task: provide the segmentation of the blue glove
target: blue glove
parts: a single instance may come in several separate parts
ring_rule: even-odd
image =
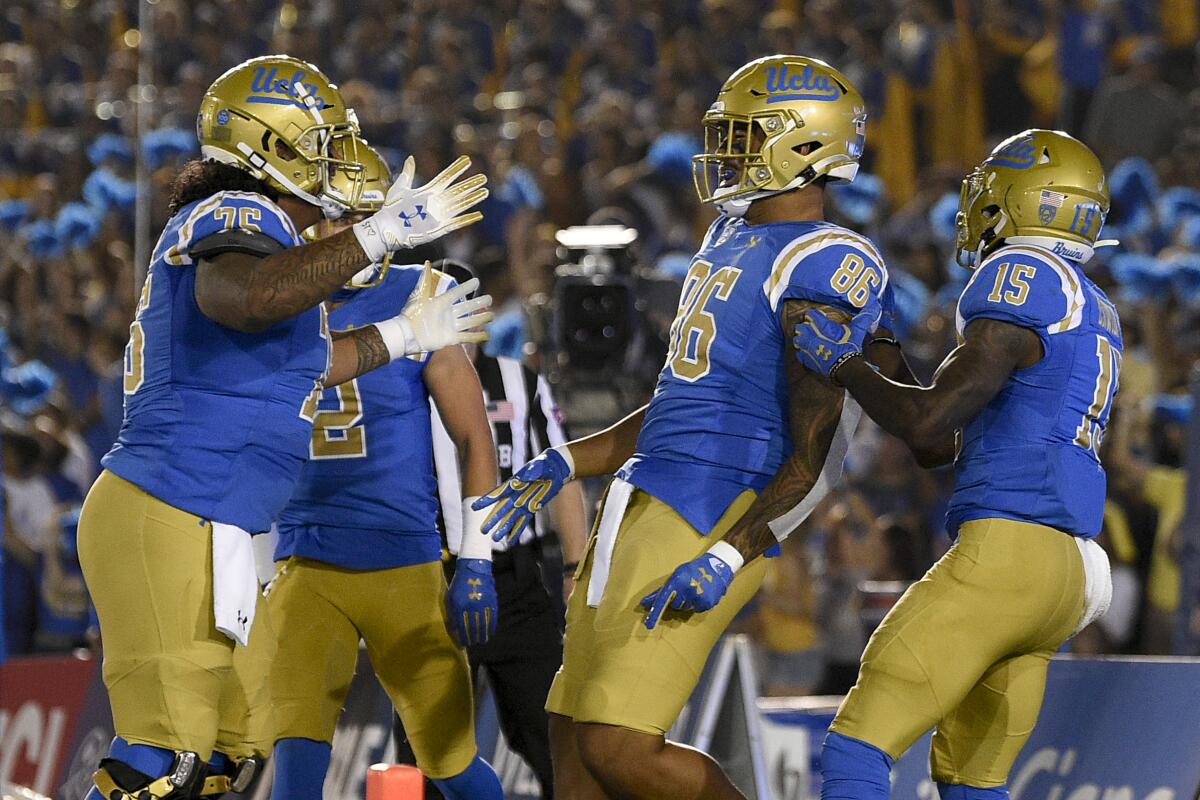
[[[640,605],[649,612],[645,621],[646,628],[653,630],[668,607],[678,611],[708,611],[718,603],[727,591],[734,575],[734,569],[722,559],[710,552],[678,567],[661,587],[643,598]]]
[[[498,599],[492,572],[492,563],[485,559],[468,559],[457,560],[454,575],[446,596],[446,600],[452,635],[460,646],[466,647],[486,643],[495,631],[498,615]]]
[[[495,503],[494,508],[483,524],[482,531],[497,541],[507,540],[516,541],[533,518],[559,491],[565,483],[572,478],[572,467],[556,449],[548,449],[523,466],[507,481],[472,503],[473,510],[480,510]]]
[[[810,309],[805,312],[805,321],[797,325],[793,342],[799,360],[806,368],[830,378],[845,362],[861,355],[865,340],[878,326],[883,308],[878,298],[872,295],[866,306],[846,323],[836,322],[819,309]]]

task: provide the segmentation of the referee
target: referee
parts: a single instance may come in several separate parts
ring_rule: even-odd
[[[540,784],[543,798],[553,798],[553,781],[547,717],[544,706],[554,676],[562,662],[562,604],[573,588],[573,574],[586,546],[586,517],[581,484],[572,481],[548,504],[549,520],[541,513],[515,543],[493,543],[493,571],[499,602],[498,628],[486,644],[467,648],[473,672],[485,671],[496,701],[501,729],[509,745],[528,762]],[[515,359],[487,356],[475,345],[465,345],[478,373],[497,451],[501,482],[543,449],[565,443],[561,417],[546,380]],[[448,549],[453,557],[461,541],[461,493],[457,450],[433,410],[434,458],[442,506],[441,525]],[[553,528],[562,547],[562,598],[550,596],[542,579],[542,538]],[[416,764],[398,716],[394,719],[397,763]],[[437,267],[461,283],[473,276],[468,266],[446,259]],[[426,780],[426,798],[441,797],[431,783]]]

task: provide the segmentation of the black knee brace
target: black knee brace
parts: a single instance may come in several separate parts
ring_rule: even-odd
[[[93,782],[106,800],[192,800],[201,796],[199,792],[203,786],[206,771],[204,763],[195,752],[177,751],[167,775],[155,778],[144,773],[119,760],[108,758],[102,759],[99,768],[93,775]]]
[[[210,767],[206,771],[206,776],[196,796],[200,798],[217,797],[228,792],[241,793],[248,789],[256,776],[260,773],[265,762],[264,758],[258,755],[235,761],[231,759],[224,772],[213,772]]]

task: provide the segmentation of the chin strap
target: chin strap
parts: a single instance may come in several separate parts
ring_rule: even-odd
[[[836,166],[829,165],[842,161],[843,157],[834,156],[815,163],[794,178],[781,188],[772,190],[759,190],[737,195],[724,200],[720,199],[720,190],[714,195],[713,202],[717,209],[724,215],[737,218],[742,218],[754,201],[804,187],[823,174],[834,180],[845,182],[852,182],[858,173],[859,166],[857,162],[841,163]]]
[[[348,209],[344,204],[324,194],[315,195],[301,189],[262,156],[243,142],[237,142],[237,148],[249,162],[252,167],[259,170],[272,178],[285,188],[288,192],[310,204],[320,208],[325,218],[329,220],[338,220]]]

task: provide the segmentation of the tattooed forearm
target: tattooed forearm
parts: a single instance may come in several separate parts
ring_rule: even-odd
[[[373,324],[365,327],[347,331],[336,331],[332,333],[333,343],[333,353],[331,367],[325,381],[325,386],[334,386],[350,380],[390,362],[390,355],[377,328]]]
[[[312,308],[335,293],[347,280],[366,265],[367,259],[353,232],[348,229],[317,242],[289,249],[261,258],[241,253],[231,253],[201,262],[197,267],[195,293],[197,302],[204,313],[217,322],[244,332],[261,331]]]
[[[938,370],[930,387],[901,385],[878,374],[860,359],[853,359],[838,370],[836,377],[850,392],[867,414],[885,430],[903,440],[916,452],[945,454],[947,438],[976,416],[998,393],[1014,369],[1030,366],[1040,358],[1040,339],[1030,330],[997,320],[981,319],[968,326],[963,344],[949,355]]]
[[[791,353],[791,337],[787,335],[789,395],[789,423],[794,447],[794,451],[752,505],[725,536],[724,540],[734,547],[748,560],[760,555],[777,542],[778,538],[769,526],[771,522],[782,517],[800,504],[816,483],[822,469],[841,415],[844,392],[830,380],[805,369]],[[786,304],[783,315],[784,332],[790,332],[803,317],[803,312],[810,304],[791,301]]]

